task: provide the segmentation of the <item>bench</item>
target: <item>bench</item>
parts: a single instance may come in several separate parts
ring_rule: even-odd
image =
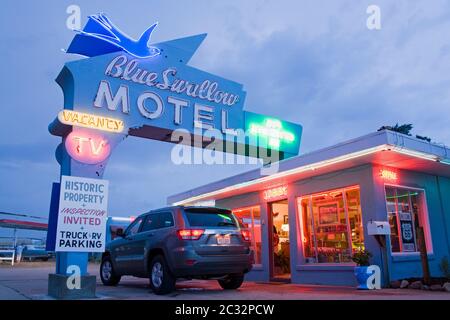
[[[14,266],[15,254],[15,250],[8,250],[0,249],[0,261],[2,260],[11,261],[11,265]],[[10,256],[3,256],[4,253],[8,253],[12,255]]]

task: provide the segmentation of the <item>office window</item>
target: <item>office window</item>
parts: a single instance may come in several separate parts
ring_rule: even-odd
[[[351,262],[351,257],[354,252],[364,248],[364,238],[360,200],[360,193],[358,187],[351,187],[347,188],[323,192],[299,198],[298,201],[298,211],[300,215],[301,231],[305,260],[306,263],[342,263]]]
[[[391,252],[395,253],[408,252],[418,252],[417,227],[422,226],[424,230],[426,240],[427,250],[431,252],[431,243],[429,235],[428,222],[428,217],[424,203],[424,195],[423,191],[419,190],[390,186],[385,186],[386,198],[386,206],[388,215],[388,219],[391,229]]]
[[[261,260],[261,221],[260,206],[255,206],[253,207],[245,208],[233,210],[234,215],[238,218],[245,228],[251,231],[251,237],[252,249],[254,253],[255,264],[259,265],[262,263]]]

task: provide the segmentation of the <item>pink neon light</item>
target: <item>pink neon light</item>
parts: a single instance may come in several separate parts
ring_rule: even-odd
[[[71,132],[66,139],[65,145],[66,149],[69,154],[73,159],[83,163],[90,164],[96,164],[101,162],[105,160],[109,157],[111,150],[110,144],[107,139],[98,134],[94,133],[75,132]]]
[[[270,200],[281,197],[286,196],[287,196],[287,186],[279,186],[281,187],[272,188],[274,189],[265,190],[263,196],[264,196],[264,200]]]
[[[385,169],[380,169],[380,177],[386,180],[396,181],[398,178],[397,173],[393,171]]]

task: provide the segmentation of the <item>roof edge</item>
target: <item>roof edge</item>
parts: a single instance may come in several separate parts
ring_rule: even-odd
[[[280,169],[277,174],[294,169],[295,167],[312,165],[319,162],[328,160],[348,154],[361,152],[368,149],[385,148],[401,153],[416,154],[421,157],[439,161],[441,160],[450,163],[450,148],[444,145],[440,145],[421,140],[414,137],[388,130],[383,130],[371,133],[324,148],[280,161],[278,163]],[[219,180],[176,194],[170,196],[166,199],[168,204],[175,204],[191,198],[197,197],[203,194],[210,193],[235,185],[260,179],[265,177],[261,173],[261,168],[258,168],[238,174]]]

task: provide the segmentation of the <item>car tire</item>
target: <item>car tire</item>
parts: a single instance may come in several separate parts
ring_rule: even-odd
[[[172,274],[169,269],[167,263],[165,259],[162,255],[156,255],[151,261],[149,265],[149,276],[150,286],[153,292],[158,295],[166,294],[171,292],[175,290],[176,278]]]
[[[245,275],[241,274],[229,275],[226,278],[218,280],[219,285],[224,289],[227,290],[231,290],[238,289],[242,284],[244,280],[244,276]]]
[[[121,278],[121,276],[116,275],[114,269],[111,258],[107,256],[102,259],[102,261],[100,267],[100,276],[102,283],[106,286],[115,286],[120,282]]]

